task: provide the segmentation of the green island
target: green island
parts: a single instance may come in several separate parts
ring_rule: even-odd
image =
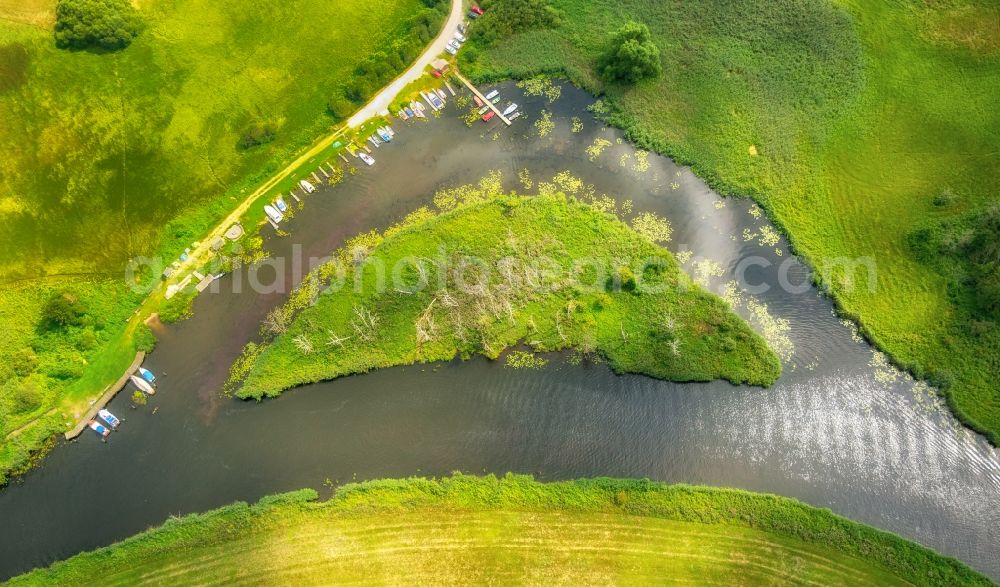
[[[331,4],[323,1],[246,3],[233,0],[130,3],[126,0],[27,0],[0,3],[0,145],[0,316],[6,335],[0,343],[0,487],[11,473],[23,471],[55,435],[69,429],[103,389],[119,377],[139,350],[150,350],[156,341],[146,324],[130,319],[146,298],[144,288],[159,281],[155,272],[126,273],[128,260],[145,256],[171,262],[203,237],[260,184],[290,163],[318,137],[327,133],[412,62],[439,30],[449,3],[437,0],[391,0],[373,5],[353,0]],[[98,40],[68,36],[79,29],[93,29]],[[163,295],[147,302],[143,317],[157,310]],[[334,10],[338,26],[304,26],[328,20]],[[164,315],[183,315],[185,309],[166,306]],[[121,23],[104,17],[121,11]]]
[[[318,502],[316,491],[309,489],[264,498],[252,506],[241,502],[206,513],[171,519],[161,526],[102,549],[82,554],[10,580],[9,585],[78,584],[99,575],[107,585],[131,585],[148,582],[189,585],[219,582],[325,584],[334,576],[338,581],[432,584],[462,582],[487,582],[547,584],[557,581],[577,584],[670,582],[706,584],[915,585],[991,585],[990,581],[954,559],[944,557],[904,539],[787,498],[736,490],[607,478],[541,483],[529,476],[479,477],[458,474],[440,479],[381,480],[340,486],[329,501]]]
[[[995,104],[1000,81],[1000,6],[985,0],[867,2],[858,0],[819,1],[783,0],[754,4],[693,1],[483,0],[486,13],[474,26],[470,47],[458,56],[464,74],[480,81],[558,74],[603,97],[594,112],[623,129],[635,143],[689,165],[721,193],[752,197],[786,233],[795,251],[810,263],[822,288],[834,296],[844,317],[858,322],[864,335],[917,377],[927,379],[945,394],[952,411],[966,424],[1000,444],[1000,231],[1000,157],[1000,111]],[[659,75],[630,84],[606,79],[601,70],[613,33],[630,20],[647,26],[662,69]],[[868,268],[873,266],[877,280],[871,283]]]
[[[720,378],[739,384],[771,385],[781,373],[780,361],[763,340],[721,300],[691,281],[670,253],[654,243],[669,239],[669,221],[648,213],[636,216],[628,227],[598,198],[578,199],[565,193],[583,191],[582,182],[564,173],[538,186],[542,195],[530,197],[502,193],[500,175],[494,172],[479,183],[436,193],[437,214],[424,207],[382,235],[372,232],[353,239],[327,263],[312,272],[285,305],[271,312],[261,329],[274,340],[249,344],[233,369],[232,380],[244,379],[235,394],[243,398],[271,397],[293,386],[396,365],[448,360],[477,353],[496,359],[506,349],[522,342],[538,353],[574,348],[578,360],[605,360],[615,370],[679,381],[705,381]]]

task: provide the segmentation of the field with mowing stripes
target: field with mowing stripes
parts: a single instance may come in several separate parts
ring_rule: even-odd
[[[105,585],[133,585],[148,581],[173,585],[370,583],[440,584],[478,583],[587,584],[670,582],[680,584],[823,585],[990,584],[961,564],[901,539],[789,499],[740,491],[666,485],[645,481],[602,479],[543,484],[525,476],[473,477],[458,475],[438,480],[419,479],[378,481],[341,487],[329,502],[315,502],[316,492],[308,490],[266,498],[254,506],[239,503],[204,514],[172,519],[160,527],[101,550],[83,554],[13,580],[10,585],[77,584],[99,575]]]

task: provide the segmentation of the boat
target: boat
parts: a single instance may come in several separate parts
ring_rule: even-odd
[[[404,110],[399,110],[396,114],[397,117],[403,120],[407,120],[409,117],[405,112]]]
[[[520,117],[522,113],[519,110],[508,117],[508,120],[512,121]]]
[[[482,106],[478,111],[480,115],[485,114],[491,108],[488,106]]]
[[[371,144],[377,148],[381,148],[380,147],[381,142],[376,139],[375,139],[374,135],[369,137],[367,139]]]
[[[499,91],[497,90],[493,90],[486,94],[485,96],[486,100],[492,101],[493,99],[499,95]]]
[[[309,182],[304,179],[300,180],[299,184],[305,192],[310,194],[314,192],[316,188]]]
[[[517,110],[518,106],[516,103],[511,103],[503,112],[504,116],[507,116],[513,113],[513,112]]]
[[[286,203],[280,195],[275,201],[274,204],[278,211],[282,213],[286,212],[288,207]]]
[[[480,107],[484,105],[483,101],[477,96],[473,96],[473,100],[475,105],[478,107]]]
[[[106,427],[95,420],[91,420],[87,425],[104,439],[111,434],[111,430]]]
[[[367,154],[362,152],[363,153],[359,153],[359,157],[369,166],[374,165],[375,161],[371,156]]]
[[[490,121],[495,116],[495,112],[491,111],[483,115],[482,118],[483,121],[486,122]]]
[[[386,142],[391,142],[392,136],[381,127],[376,130],[377,134]]]
[[[391,136],[392,137],[394,137],[396,133],[395,132],[392,128],[391,126],[387,125],[381,128]]]
[[[120,425],[121,421],[119,419],[106,409],[102,409],[98,411],[98,416],[113,429],[116,429]]]
[[[283,214],[276,209],[272,206],[268,204],[264,206],[264,210],[267,216],[270,220],[276,224],[281,222],[283,219]]]
[[[130,376],[131,381],[135,384],[137,388],[149,395],[155,394],[155,390],[152,385],[143,379],[134,375]]]
[[[155,385],[156,379],[153,373],[143,367],[139,367],[138,372],[141,377],[150,383]]]
[[[446,93],[441,89],[440,88],[436,90],[438,96],[443,100],[441,101],[445,101],[447,97]]]
[[[408,107],[404,107],[404,112],[407,116],[407,118],[413,117],[414,115],[413,111]]]

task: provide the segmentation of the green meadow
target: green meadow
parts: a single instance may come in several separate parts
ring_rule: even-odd
[[[664,153],[691,167],[723,194],[753,197],[786,232],[795,250],[810,262],[822,287],[834,296],[843,314],[859,322],[863,334],[913,373],[938,385],[961,420],[1000,444],[1000,289],[989,251],[975,250],[975,243],[997,241],[991,225],[981,219],[996,204],[1000,186],[1000,107],[1000,7],[980,0],[878,2],[781,0],[768,2],[549,0],[557,18],[539,2],[495,0],[494,5],[512,4],[515,10],[488,10],[473,31],[472,47],[460,57],[464,72],[480,80],[529,77],[541,73],[563,75],[604,97],[604,119],[624,129],[638,145]],[[661,53],[663,75],[628,86],[605,83],[595,72],[609,35],[629,19],[648,24]],[[922,234],[937,235],[940,246],[929,252],[913,251]],[[878,276],[870,282],[868,261]]]
[[[333,576],[338,582],[436,584],[499,582],[505,584],[603,584],[690,583],[706,585],[991,585],[989,580],[960,563],[898,537],[786,498],[735,490],[603,478],[540,484],[528,476],[476,477],[457,474],[443,479],[382,480],[341,486],[330,500],[321,503],[312,489],[268,497],[253,505],[238,503],[206,513],[173,518],[160,526],[106,548],[82,554],[13,579],[9,585],[80,584],[98,575],[107,586],[168,582],[174,585],[293,583],[299,585],[328,584]]]
[[[498,172],[473,185],[442,191],[434,196],[438,213],[422,208],[384,234],[368,233],[355,238],[334,255],[334,260],[315,270],[282,308],[275,309],[263,324],[264,344],[250,343],[232,371],[232,384],[240,398],[272,397],[293,386],[395,365],[447,360],[478,353],[494,359],[520,343],[539,353],[573,348],[573,361],[606,361],[612,369],[678,381],[728,380],[734,383],[771,385],[781,373],[780,361],[763,340],[721,300],[690,280],[668,250],[656,245],[670,239],[668,220],[640,213],[626,224],[567,173],[537,185],[541,195],[530,197],[503,194]],[[532,368],[542,363],[521,351],[506,359],[511,367]]]
[[[138,3],[143,29],[129,47],[115,52],[57,49],[52,34],[55,0],[0,1],[0,6],[0,230],[0,310],[6,335],[0,344],[0,485],[9,471],[27,463],[30,453],[81,413],[87,401],[120,376],[137,349],[151,346],[148,328],[125,325],[143,298],[126,280],[127,261],[138,256],[160,257],[168,264],[209,230],[271,174],[287,165],[307,146],[341,120],[329,111],[332,103],[355,108],[412,61],[443,21],[446,3],[422,0],[392,0],[374,4],[361,2],[193,0]],[[72,302],[69,322],[53,324],[45,318],[49,302],[64,297]]]

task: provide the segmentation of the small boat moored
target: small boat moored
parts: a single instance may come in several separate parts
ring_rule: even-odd
[[[379,127],[376,131],[378,135],[383,141],[387,142],[391,142],[392,137],[389,133],[384,130],[386,129]]]
[[[363,152],[359,152],[359,156],[366,164],[370,166],[374,164],[375,160],[369,155]]]
[[[91,420],[87,425],[105,440],[110,434],[111,430],[106,427],[95,420]]]
[[[495,112],[491,111],[488,112],[482,116],[482,121],[486,122],[490,121],[495,116]]]
[[[139,375],[148,382],[155,385],[156,379],[154,374],[148,370],[140,366],[138,370]]]
[[[137,388],[149,395],[155,395],[155,389],[148,382],[141,378],[134,375],[130,376],[130,380],[135,384]]]
[[[275,207],[282,213],[286,211],[288,207],[286,203],[280,195],[274,202]]]
[[[269,219],[275,223],[280,223],[283,219],[283,215],[275,208],[269,204],[264,206],[264,210]],[[133,377],[134,380],[138,378]]]
[[[121,423],[120,419],[115,416],[109,411],[106,409],[102,409],[98,411],[98,416],[112,429],[116,429]]]
[[[317,189],[308,181],[304,179],[300,180],[299,184],[305,192],[309,194],[313,193]]]
[[[511,114],[517,110],[518,106],[516,103],[511,103],[503,112],[503,116],[507,116]]]
[[[494,89],[487,94],[485,96],[486,100],[491,101],[495,98],[499,96],[499,90]]]

